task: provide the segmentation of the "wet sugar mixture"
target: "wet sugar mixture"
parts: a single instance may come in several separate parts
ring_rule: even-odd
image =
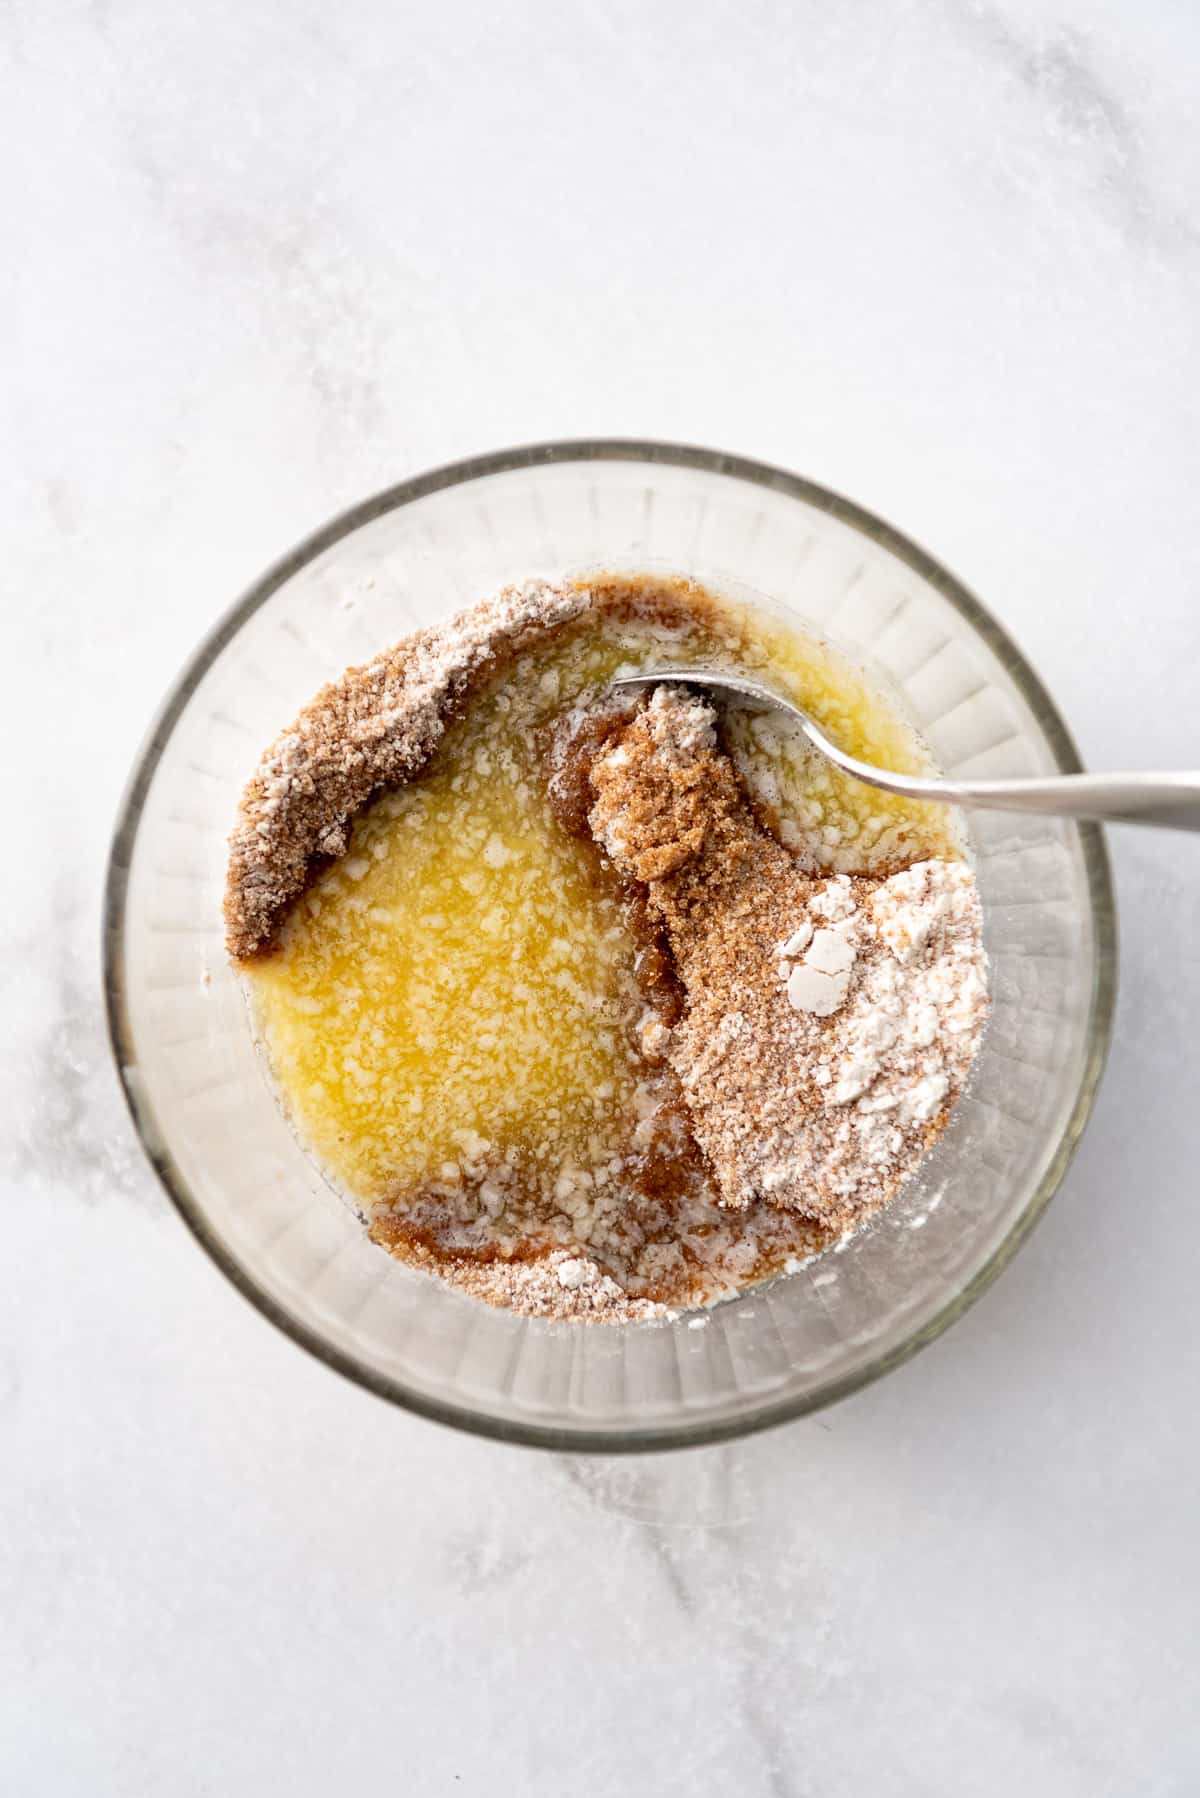
[[[618,708],[602,696],[613,673],[673,661],[744,667],[793,693],[855,753],[912,769],[929,766],[917,739],[858,671],[824,645],[682,582],[621,580],[516,588],[400,645],[326,689],[269,750],[247,789],[232,840],[225,920],[276,1091],[300,1140],[386,1249],[484,1299],[524,1311],[609,1321],[707,1302],[814,1255],[886,1202],[941,1130],[968,1068],[986,1004],[977,902],[952,817],[847,782],[772,720],[713,712],[676,688]]]

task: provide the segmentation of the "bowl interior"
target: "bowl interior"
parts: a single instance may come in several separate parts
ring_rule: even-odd
[[[949,773],[1032,775],[1075,765],[1070,743],[1038,683],[1001,631],[945,573],[892,531],[821,490],[768,469],[655,445],[562,445],[461,466],[380,496],[317,535],[271,572],[224,621],[186,669],[135,770],[114,846],[106,934],[110,1014],[121,1073],[147,1149],[189,1223],[243,1290],[299,1341],[379,1392],[413,1408],[489,1433],[550,1444],[613,1449],[711,1439],[819,1405],[880,1373],[944,1327],[1011,1252],[1053,1190],[1082,1127],[1103,1059],[1112,986],[1111,900],[1100,833],[1037,818],[976,813],[971,828],[993,974],[993,1014],[970,1091],[920,1176],[869,1229],[807,1269],[704,1314],[655,1325],[592,1328],[516,1317],[475,1303],[384,1255],[306,1159],[278,1111],[253,1045],[240,986],[224,958],[220,907],[227,838],[240,791],[264,746],[321,684],[405,634],[517,579],[604,570],[682,571],[721,592],[775,605],[866,663],[892,687]]]

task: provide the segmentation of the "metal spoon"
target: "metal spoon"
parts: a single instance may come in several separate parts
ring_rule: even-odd
[[[665,667],[616,678],[611,685],[617,691],[662,684],[683,685],[732,695],[744,705],[785,715],[794,721],[817,751],[846,773],[871,786],[906,797],[972,808],[987,808],[1082,819],[1102,819],[1200,832],[1200,772],[1088,773],[1004,780],[966,780],[898,774],[866,763],[839,748],[804,709],[758,682],[722,670]]]

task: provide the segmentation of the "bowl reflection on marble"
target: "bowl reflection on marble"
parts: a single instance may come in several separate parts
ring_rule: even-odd
[[[221,905],[227,838],[241,789],[263,748],[323,683],[408,633],[516,580],[619,570],[685,573],[726,596],[769,604],[856,657],[895,695],[950,775],[1000,776],[1070,772],[1080,764],[1042,684],[995,621],[934,561],[881,521],[812,484],[768,467],[696,449],[637,442],[581,442],[523,448],[447,468],[389,490],[327,525],[269,571],[214,629],[170,692],[129,781],[111,854],[105,924],[106,984],[112,1042],[131,1110],[149,1156],[184,1218],[227,1275],[269,1318],[332,1366],[399,1405],[491,1436],[562,1448],[614,1451],[722,1439],[817,1408],[890,1370],[952,1322],[1005,1264],[1053,1194],[1089,1114],[1107,1046],[1116,968],[1111,884],[1100,830],[1048,819],[976,813],[970,829],[993,977],[993,1013],[970,1088],[938,1146],[888,1210],[844,1246],[796,1273],[702,1312],[650,1324],[587,1327],[495,1311],[386,1256],[316,1171],[279,1112],[250,1033],[239,980],[224,956]]]

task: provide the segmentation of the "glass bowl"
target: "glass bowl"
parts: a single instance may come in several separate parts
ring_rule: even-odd
[[[105,905],[105,977],[112,1044],[132,1114],[151,1162],[197,1239],[258,1309],[329,1365],[403,1407],[489,1436],[571,1450],[635,1450],[716,1440],[808,1412],[876,1379],[947,1328],[1009,1260],[1060,1182],[1095,1096],[1110,1029],[1116,963],[1112,888],[1100,830],[1031,817],[976,813],[970,825],[993,975],[993,1012],[970,1090],[921,1174],[868,1229],[801,1271],[701,1313],[661,1323],[600,1327],[526,1318],[486,1307],[395,1261],[375,1245],[298,1146],[274,1101],[252,1040],[242,990],[223,953],[221,903],[228,828],[259,753],[321,684],[410,631],[519,579],[610,570],[681,572],[730,596],[764,600],[850,652],[893,690],[949,774],[1022,775],[1077,770],[1077,752],[1041,683],[997,622],[929,556],[861,508],[787,472],[699,449],[621,441],[548,444],[489,455],[400,484],[328,523],[268,572],[202,643],[169,695],[135,766],[117,823]]]

